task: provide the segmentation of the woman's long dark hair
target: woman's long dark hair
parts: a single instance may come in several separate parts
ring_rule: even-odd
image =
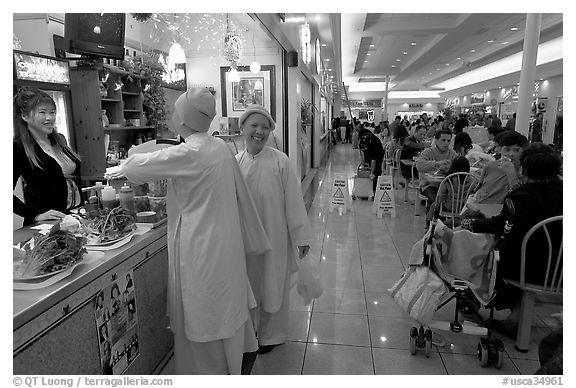
[[[28,87],[22,87],[15,96],[13,102],[13,113],[14,139],[21,138],[26,155],[31,164],[43,170],[35,148],[36,141],[29,130],[27,122],[23,120],[22,115],[27,115],[34,111],[39,105],[44,104],[52,106],[55,110],[56,105],[51,96],[44,92],[36,88]],[[66,154],[76,162],[80,161],[80,156],[67,145],[64,137],[59,134],[55,128],[48,136],[50,143],[57,154]]]

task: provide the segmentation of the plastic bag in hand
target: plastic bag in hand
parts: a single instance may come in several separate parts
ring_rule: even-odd
[[[318,258],[309,254],[302,259],[298,261],[299,270],[297,276],[297,293],[302,296],[304,300],[304,304],[306,305],[310,304],[312,300],[322,296],[323,288],[321,283]]]

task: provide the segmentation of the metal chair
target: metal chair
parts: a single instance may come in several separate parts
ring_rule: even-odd
[[[520,277],[520,281],[504,279],[507,283],[519,288],[523,291],[520,313],[519,325],[516,340],[516,349],[522,352],[528,351],[535,300],[537,295],[548,296],[557,296],[561,297],[563,294],[563,239],[561,234],[559,239],[552,239],[549,230],[556,223],[560,223],[560,233],[562,233],[562,228],[563,216],[555,216],[546,219],[536,224],[528,231],[523,239],[521,247],[521,256]],[[534,284],[525,282],[525,272],[530,263],[526,263],[526,256],[527,246],[530,241],[537,241],[540,247],[547,246],[547,257],[537,258],[539,260],[547,260],[546,271],[543,284]]]
[[[395,152],[394,158],[392,161],[391,172],[393,184],[393,187],[397,188],[399,180],[399,178],[395,179],[395,177],[400,171],[400,159],[401,149],[397,149]]]
[[[392,164],[391,158],[390,155],[390,144],[389,142],[384,144],[384,158],[382,167],[383,175],[389,175]]]
[[[408,190],[412,189],[414,192],[415,201],[414,206],[415,206],[414,213],[415,216],[420,216],[422,208],[421,201],[425,201],[425,206],[429,205],[428,204],[428,197],[424,196],[420,191],[420,179],[415,176],[418,172],[415,162],[411,167],[411,179],[406,182],[405,197],[405,201],[407,201],[408,195]]]
[[[436,202],[440,207],[440,216],[448,219],[444,222],[447,226],[450,218],[453,229],[456,225],[456,219],[459,215],[467,201],[469,195],[474,192],[474,190],[479,183],[479,181],[475,176],[465,172],[460,172],[456,173],[453,173],[447,176],[441,181],[436,198]],[[451,198],[444,198],[444,192],[451,196]],[[443,210],[446,206],[451,210]]]

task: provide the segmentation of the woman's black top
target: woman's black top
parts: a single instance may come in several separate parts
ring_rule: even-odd
[[[44,152],[37,142],[33,139],[36,154],[43,169],[34,166],[27,158],[21,138],[15,138],[13,142],[13,189],[21,176],[23,182],[24,203],[13,194],[13,212],[24,218],[24,225],[33,224],[35,216],[52,209],[66,213],[68,193],[66,179],[58,162],[53,158]],[[65,154],[75,163],[74,180],[80,191],[80,161],[74,156],[65,150]]]

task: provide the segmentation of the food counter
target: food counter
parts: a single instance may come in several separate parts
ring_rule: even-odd
[[[98,330],[95,319],[95,300],[98,292],[124,273],[133,270],[134,283],[137,311],[139,354],[128,367],[125,374],[152,374],[160,371],[171,355],[173,340],[166,311],[168,259],[166,233],[167,226],[163,224],[142,234],[134,234],[129,242],[115,249],[103,251],[96,259],[75,267],[71,274],[58,282],[47,287],[33,290],[13,290],[13,374],[101,374]],[[14,231],[13,238],[15,244],[31,237],[34,231],[26,227]]]

